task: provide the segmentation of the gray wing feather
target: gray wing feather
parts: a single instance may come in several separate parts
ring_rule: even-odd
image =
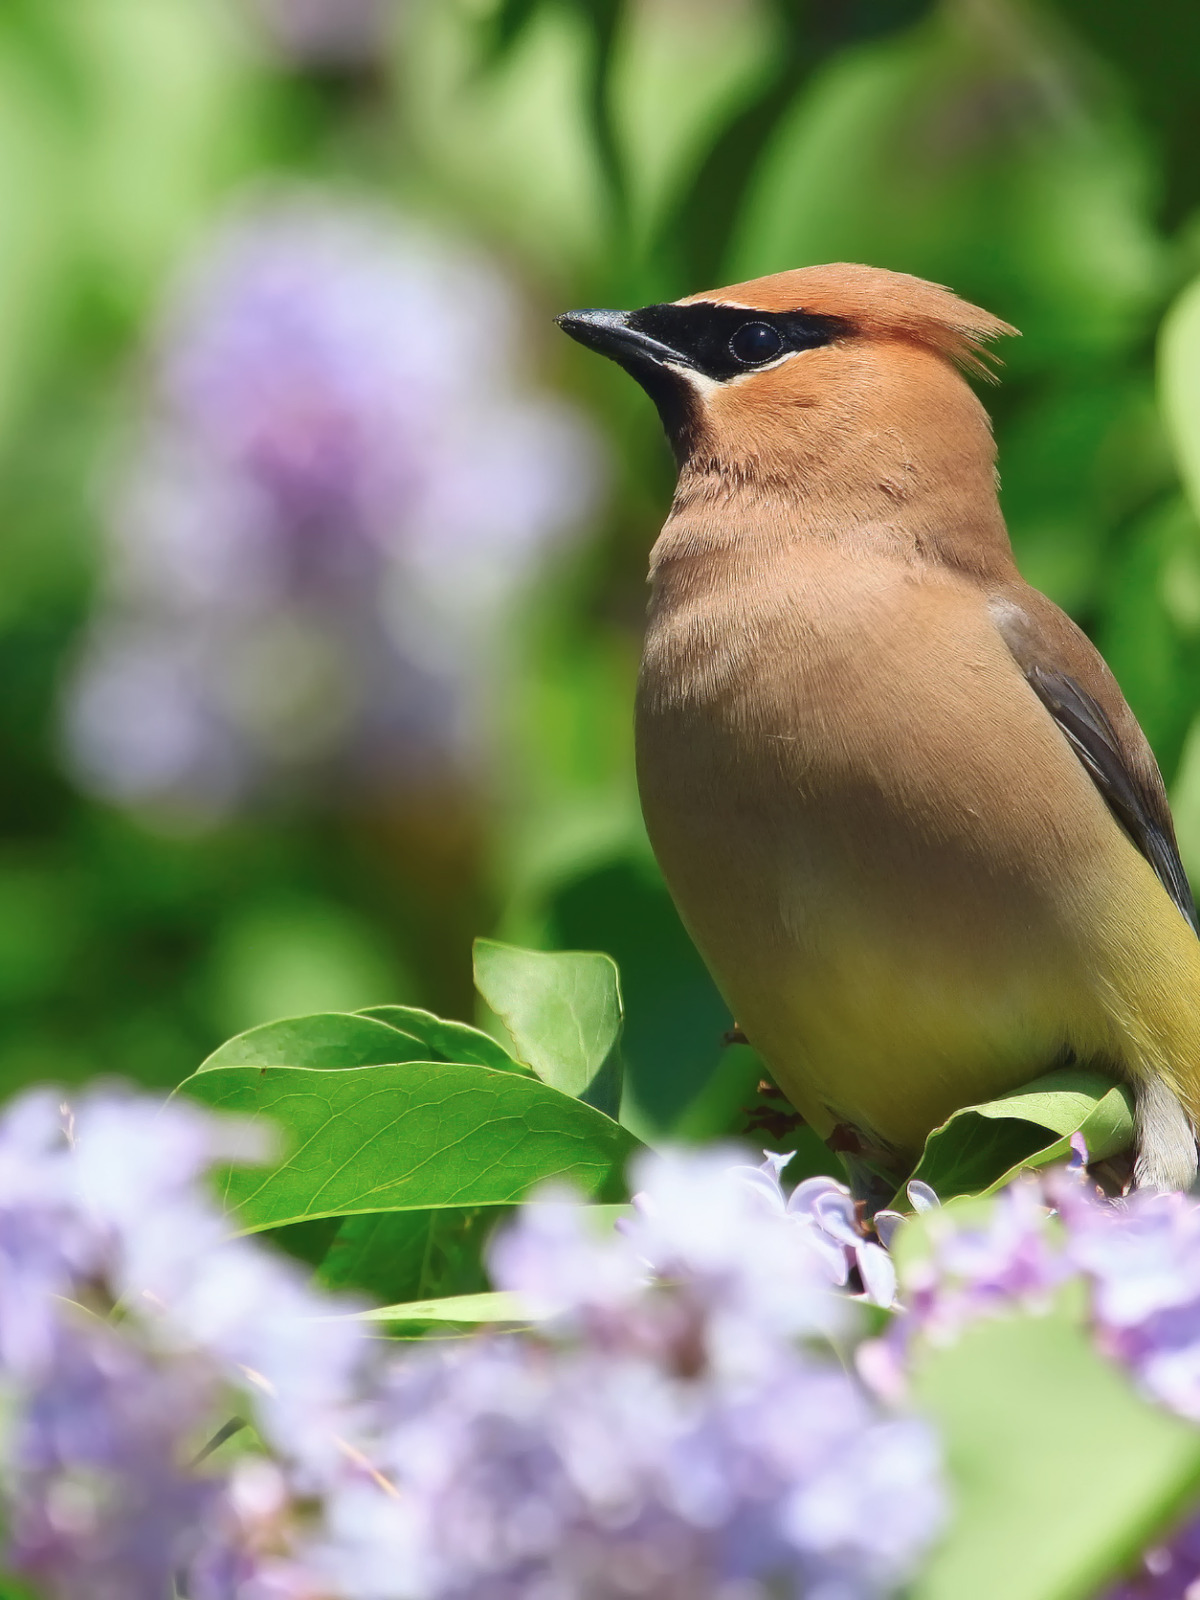
[[[1152,867],[1178,908],[1194,929],[1200,931],[1191,890],[1168,818],[1166,826],[1152,813],[1121,752],[1118,738],[1105,711],[1071,676],[1033,664],[1026,669],[1026,679],[1054,719],[1118,821]]]

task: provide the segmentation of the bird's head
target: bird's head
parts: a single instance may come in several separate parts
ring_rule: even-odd
[[[911,457],[920,456],[918,434],[949,427],[956,399],[987,430],[986,418],[961,376],[961,368],[984,374],[983,342],[1017,330],[943,288],[911,276],[853,263],[794,270],[634,311],[586,310],[565,313],[556,320],[572,338],[620,363],[655,401],[680,465],[737,479],[790,478],[851,448],[863,463],[863,448],[898,430]]]

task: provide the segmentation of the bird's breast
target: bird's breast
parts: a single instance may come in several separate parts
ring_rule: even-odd
[[[1084,992],[1082,956],[1069,937],[1089,873],[1119,836],[1090,782],[1019,673],[987,617],[984,597],[949,574],[916,572],[910,562],[860,562],[811,551],[774,562],[769,571],[717,570],[661,580],[653,600],[637,700],[638,782],[650,837],[680,910],[739,1020],[801,1109],[818,1125],[855,1117],[899,1144],[914,1143],[941,1110],[970,1102],[962,1086],[975,1073],[981,1098],[1034,1076],[1065,1042],[1073,996]],[[1089,1026],[1080,998],[1074,1036]]]

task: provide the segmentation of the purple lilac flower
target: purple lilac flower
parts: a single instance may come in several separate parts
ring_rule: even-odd
[[[673,1595],[702,1597],[726,1594],[869,1595],[890,1592],[909,1573],[942,1522],[936,1451],[921,1423],[882,1417],[852,1380],[832,1363],[782,1351],[752,1379],[723,1383],[703,1366],[672,1371],[677,1348],[543,1347],[510,1337],[397,1368],[377,1455],[400,1496],[393,1502],[365,1481],[335,1496],[327,1564],[337,1593],[369,1600],[395,1596]]]
[[[301,65],[340,68],[353,68],[372,64],[383,51],[392,15],[398,8],[395,0],[252,0],[253,7],[272,42],[284,57]]]
[[[262,1143],[244,1124],[215,1120],[182,1103],[162,1107],[122,1094],[90,1094],[69,1108],[46,1091],[21,1096],[0,1118],[0,1387],[7,1415],[0,1460],[6,1491],[5,1560],[56,1600],[160,1600],[177,1572],[187,1572],[194,1600],[307,1593],[312,1587],[264,1587],[268,1566],[286,1571],[262,1531],[269,1519],[246,1487],[256,1472],[281,1470],[250,1456],[231,1474],[196,1472],[189,1463],[245,1391],[263,1396],[254,1408],[258,1429],[288,1472],[285,1500],[307,1490],[344,1457],[336,1432],[351,1425],[367,1344],[354,1320],[329,1314],[346,1308],[310,1296],[295,1268],[248,1243],[233,1241],[198,1181],[215,1160],[261,1157]]]
[[[925,1425],[881,1407],[838,1361],[830,1338],[855,1339],[858,1307],[836,1288],[846,1278],[845,1246],[824,1233],[807,1208],[789,1212],[780,1199],[777,1162],[745,1169],[719,1151],[642,1158],[634,1217],[622,1232],[596,1233],[583,1207],[560,1198],[531,1203],[492,1251],[493,1281],[551,1314],[535,1336],[492,1337],[392,1365],[366,1452],[393,1489],[391,1496],[363,1475],[333,1492],[327,1543],[318,1558],[334,1592],[354,1600],[417,1596],[425,1600],[531,1600],[544,1595],[610,1600],[804,1595],[807,1600],[849,1600],[892,1592],[910,1574],[942,1525],[944,1506],[936,1447]]]
[[[1090,1317],[1098,1346],[1127,1367],[1145,1391],[1187,1419],[1200,1422],[1200,1206],[1190,1196],[1139,1191],[1113,1201],[1089,1185],[1083,1161],[1077,1157],[1068,1169],[1017,1179],[986,1206],[930,1212],[925,1221],[930,1253],[909,1268],[902,1291],[907,1315],[894,1325],[889,1339],[900,1347],[916,1336],[937,1343],[948,1342],[968,1323],[983,1317],[1047,1309],[1064,1282],[1081,1276],[1089,1289]]]
[[[370,1341],[345,1304],[314,1297],[295,1267],[246,1240],[231,1240],[199,1181],[213,1161],[260,1158],[262,1143],[244,1124],[214,1121],[196,1108],[106,1092],[67,1108],[45,1093],[23,1097],[0,1118],[0,1378],[9,1420],[0,1454],[7,1495],[5,1560],[56,1600],[159,1600],[180,1572],[191,1600],[536,1600],[551,1593],[596,1600],[642,1595],[756,1599],[784,1592],[831,1600],[886,1595],[912,1571],[942,1523],[943,1504],[936,1448],[926,1426],[877,1402],[837,1356],[860,1336],[859,1307],[841,1292],[848,1248],[824,1229],[816,1203],[788,1210],[774,1160],[755,1170],[720,1152],[645,1158],[635,1215],[624,1233],[597,1231],[586,1207],[555,1200],[533,1204],[495,1250],[495,1279],[553,1313],[537,1332],[393,1354]],[[252,1417],[260,1444],[230,1467],[196,1470],[194,1456],[232,1406]]]
[[[221,1482],[187,1471],[186,1441],[199,1436],[217,1406],[216,1374],[199,1362],[157,1362],[144,1347],[104,1326],[87,1326],[88,1312],[76,1312],[77,1323],[61,1312],[37,1376],[27,1375],[5,1454],[10,1489],[6,1515],[9,1566],[40,1582],[56,1600],[161,1600],[171,1574],[188,1567],[219,1515]]]
[[[594,506],[598,474],[594,439],[564,404],[534,394],[523,377],[521,321],[509,286],[486,261],[410,222],[350,200],[303,192],[262,200],[219,233],[169,306],[151,363],[149,407],[113,492],[109,579],[66,701],[66,742],[72,766],[88,786],[118,802],[173,802],[218,813],[281,773],[362,784],[410,782],[484,759],[506,621],[551,551],[578,532]]]

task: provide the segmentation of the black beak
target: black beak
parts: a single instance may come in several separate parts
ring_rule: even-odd
[[[667,363],[686,366],[691,365],[676,350],[631,325],[630,313],[612,310],[587,309],[560,314],[555,320],[566,333],[584,346],[615,361],[640,380],[644,380],[648,369],[660,368]]]
[[[693,385],[682,369],[700,370],[689,356],[645,330],[645,319],[654,313],[675,308],[652,307],[632,312],[590,309],[562,313],[555,321],[571,337],[588,348],[615,361],[634,378],[654,402],[678,461],[682,461],[690,451],[697,409]]]

